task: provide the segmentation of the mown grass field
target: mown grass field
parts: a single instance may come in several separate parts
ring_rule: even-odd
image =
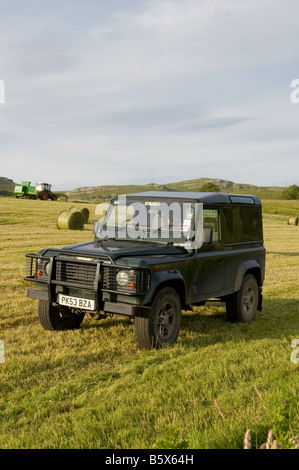
[[[275,437],[285,449],[291,446],[289,439],[299,433],[298,409],[299,395],[299,365],[291,361],[291,341],[299,337],[298,303],[299,251],[299,226],[288,226],[285,220],[264,217],[264,235],[267,252],[263,310],[251,324],[231,324],[225,321],[225,311],[223,305],[215,304],[185,312],[181,331],[176,345],[157,351],[140,351],[135,341],[134,326],[127,318],[115,317],[97,322],[86,316],[79,331],[51,332],[42,330],[37,317],[37,302],[26,297],[27,284],[24,280],[25,252],[36,252],[43,247],[60,246],[92,239],[92,224],[86,225],[83,231],[58,231],[55,222],[57,213],[71,205],[69,203],[17,200],[10,198],[0,198],[0,258],[1,262],[0,337],[5,346],[5,363],[0,363],[0,448],[105,449],[200,448],[242,448],[245,431],[250,428],[252,432],[252,446],[257,448],[266,440],[268,429],[273,429]],[[266,213],[274,214],[278,207],[277,201],[265,201]],[[290,205],[286,203],[280,215],[289,215]],[[291,211],[298,213],[299,205],[299,200],[291,205]],[[96,205],[89,204],[91,223]]]

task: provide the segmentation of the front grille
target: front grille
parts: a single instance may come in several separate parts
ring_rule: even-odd
[[[122,287],[117,283],[116,278],[117,273],[120,271],[126,270],[122,267],[110,266],[102,266],[102,286],[103,290],[118,292],[139,294],[144,293],[148,290],[149,284],[149,274],[147,270],[138,270],[126,269],[129,275],[129,283],[134,283],[136,288],[132,289],[126,287]]]
[[[57,260],[56,267],[56,281],[68,282],[93,286],[96,278],[97,264],[89,264],[74,262],[67,260]]]
[[[150,272],[146,269],[134,269],[127,267],[121,267],[110,264],[106,264],[107,261],[105,257],[105,263],[101,262],[100,272],[98,272],[99,263],[85,262],[77,260],[58,258],[53,260],[49,257],[40,257],[34,254],[27,254],[25,279],[28,280],[51,283],[76,288],[86,289],[90,291],[98,288],[97,282],[99,281],[103,290],[118,293],[130,294],[133,295],[146,293],[149,288],[150,280]],[[116,276],[119,271],[126,271],[129,276],[128,285],[124,286],[119,285],[116,280]],[[53,263],[53,268],[51,271],[52,261]],[[51,273],[51,282],[49,277]]]

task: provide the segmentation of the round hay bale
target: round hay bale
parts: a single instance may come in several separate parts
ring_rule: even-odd
[[[66,210],[64,210],[59,212],[56,218],[56,222],[57,228],[63,228],[64,221],[66,220],[66,214],[69,212]]]
[[[89,217],[89,209],[85,207],[82,208],[77,206],[73,206],[68,210],[71,212],[81,212],[84,218],[84,223],[88,223]]]
[[[60,229],[78,230],[82,230],[84,227],[84,217],[82,213],[83,212],[75,211],[71,212],[69,211],[63,210],[65,211],[60,212],[57,217],[57,227]]]
[[[101,203],[99,204],[98,204],[95,210],[95,214],[98,221],[99,220],[105,216],[110,205],[109,203]]]
[[[288,220],[288,224],[291,225],[298,225],[299,219],[298,217],[290,217]]]

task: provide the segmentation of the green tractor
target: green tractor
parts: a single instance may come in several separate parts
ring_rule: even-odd
[[[49,200],[57,201],[57,195],[51,192],[51,185],[47,183],[41,183],[37,182],[36,187],[30,186],[31,182],[27,181],[23,181],[21,185],[15,185],[14,195],[18,198],[34,199]]]

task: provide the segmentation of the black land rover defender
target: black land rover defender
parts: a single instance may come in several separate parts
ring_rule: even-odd
[[[137,193],[119,197],[111,204],[104,218],[94,223],[94,240],[61,248],[49,248],[41,250],[38,254],[27,254],[27,270],[25,280],[34,281],[35,287],[28,289],[28,297],[38,300],[38,314],[41,325],[48,330],[64,330],[79,327],[86,313],[98,320],[112,314],[125,315],[134,318],[136,336],[140,347],[148,349],[174,343],[181,327],[182,311],[197,305],[202,305],[208,300],[218,300],[225,302],[228,321],[250,322],[262,307],[262,290],[265,268],[265,249],[263,245],[262,214],[261,201],[255,196],[218,193],[164,192]]]

